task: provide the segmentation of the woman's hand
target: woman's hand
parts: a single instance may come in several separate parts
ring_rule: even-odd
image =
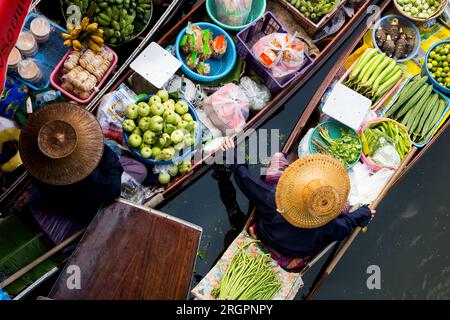
[[[221,146],[221,150],[224,151],[228,150],[229,149],[233,149],[235,146],[234,141],[235,140],[229,137],[225,137],[222,145]]]

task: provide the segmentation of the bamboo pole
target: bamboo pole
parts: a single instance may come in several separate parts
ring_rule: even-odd
[[[309,293],[305,299],[309,300],[313,299],[316,294],[323,283],[328,277],[332,272],[338,263],[345,254],[362,229],[361,227],[357,227],[344,243],[335,256],[329,263],[319,280],[311,289]],[[375,210],[376,208],[387,193],[397,180],[397,177],[402,173],[404,169],[415,154],[418,148],[413,147],[399,168],[395,172],[386,185],[377,197],[370,206],[371,209]]]
[[[81,236],[82,236],[86,229],[82,229],[71,236],[53,248],[24,267],[0,283],[0,289],[4,288],[12,283],[37,266],[58,252]]]

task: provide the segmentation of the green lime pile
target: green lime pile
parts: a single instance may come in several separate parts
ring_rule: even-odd
[[[433,49],[429,54],[427,62],[427,67],[432,77],[443,87],[450,88],[450,44],[446,43],[438,46]]]

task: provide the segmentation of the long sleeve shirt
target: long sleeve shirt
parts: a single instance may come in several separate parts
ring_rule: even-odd
[[[307,257],[315,254],[334,241],[339,241],[345,239],[358,226],[364,227],[368,224],[371,218],[371,210],[367,207],[362,207],[351,213],[342,213],[332,221],[320,227],[313,229],[298,228],[290,224],[277,210],[275,200],[275,195],[276,185],[269,185],[259,178],[252,175],[246,165],[236,165],[234,172],[235,181],[245,196],[256,206],[256,232],[259,239],[282,253],[295,257]]]

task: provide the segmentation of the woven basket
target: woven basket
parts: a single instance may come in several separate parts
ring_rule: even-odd
[[[404,11],[402,9],[399,4],[398,6],[397,0],[394,0],[394,4],[396,9],[400,14],[413,21],[417,23],[422,23],[430,21],[434,19],[436,19],[442,14],[446,7],[448,3],[448,0],[443,0],[439,9],[433,16],[426,18],[417,18],[410,15]]]

